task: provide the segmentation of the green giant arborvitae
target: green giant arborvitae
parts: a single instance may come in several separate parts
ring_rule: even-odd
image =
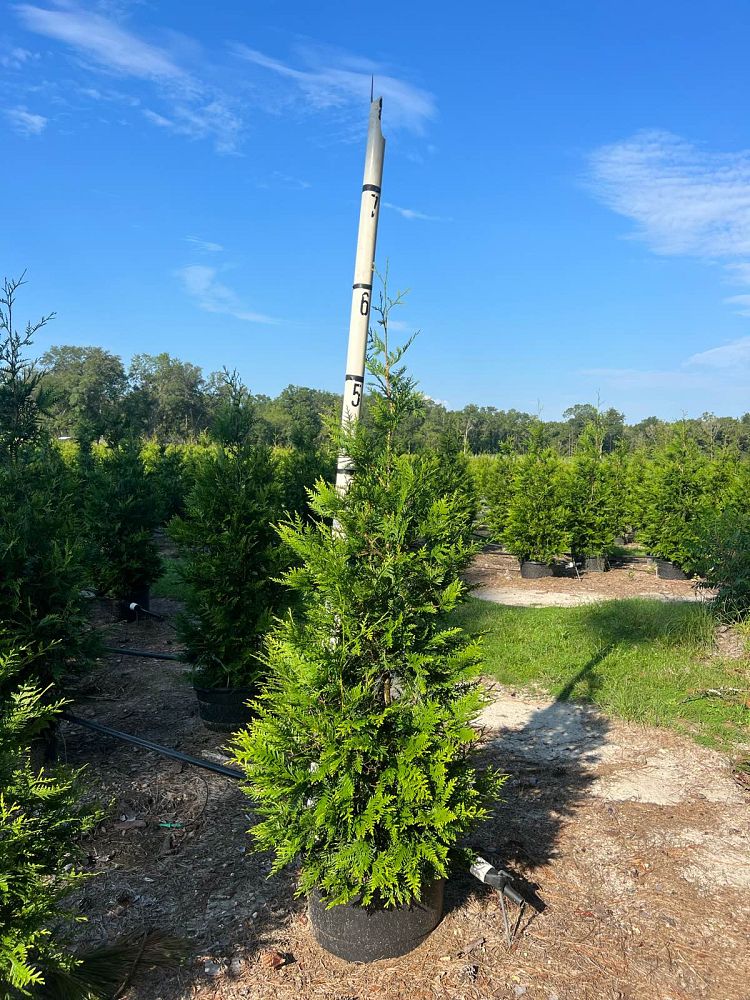
[[[247,776],[247,787],[261,819],[252,831],[259,848],[273,849],[275,871],[296,860],[300,866],[299,893],[318,889],[331,905],[351,901],[389,906],[418,899],[424,885],[447,874],[458,845],[471,826],[486,815],[488,796],[501,784],[497,775],[477,773],[469,755],[478,733],[471,725],[483,701],[476,679],[480,665],[479,644],[450,623],[449,615],[466,593],[458,574],[473,553],[466,531],[467,505],[461,491],[444,492],[435,457],[399,454],[395,444],[399,423],[417,411],[422,401],[400,363],[403,349],[391,353],[377,337],[369,366],[377,382],[367,429],[362,423],[342,443],[355,462],[354,480],[344,496],[322,480],[312,492],[313,524],[294,517],[278,530],[302,564],[286,573],[285,581],[300,597],[302,611],[279,622],[269,641],[270,676],[253,726],[235,738],[234,751]]]

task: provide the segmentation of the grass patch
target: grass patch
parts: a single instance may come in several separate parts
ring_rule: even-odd
[[[180,560],[176,558],[166,558],[162,557],[163,573],[151,588],[151,596],[156,597],[169,598],[179,600],[185,600],[188,587],[181,578],[179,572]]]
[[[711,655],[715,622],[707,608],[695,603],[667,603],[645,599],[618,600],[574,608],[509,608],[472,598],[454,614],[458,623],[472,633],[484,633],[486,670],[502,683],[515,686],[541,688],[559,700],[575,700],[592,702],[614,717],[685,731],[702,743],[729,749],[737,742],[747,740],[750,711],[743,703],[695,696],[709,688],[749,688],[750,671],[746,660],[723,660]]]

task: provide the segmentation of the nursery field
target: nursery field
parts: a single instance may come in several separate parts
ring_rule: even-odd
[[[512,774],[493,816],[471,836],[471,845],[486,857],[507,864],[536,885],[547,910],[530,921],[526,917],[511,949],[506,946],[497,895],[465,875],[449,884],[446,916],[424,945],[403,958],[354,967],[320,950],[311,936],[302,901],[293,901],[294,873],[268,878],[269,857],[250,851],[251,804],[234,780],[193,769],[64,723],[64,755],[71,764],[85,764],[97,798],[111,803],[106,819],[86,843],[88,867],[98,874],[77,891],[72,903],[88,919],[79,932],[91,944],[154,928],[185,941],[186,962],[124,993],[129,1000],[232,1000],[239,997],[342,1000],[414,998],[577,1000],[647,996],[667,1000],[739,1000],[746,996],[746,977],[739,962],[750,930],[749,795],[726,756],[673,731],[620,721],[619,716],[683,727],[700,739],[721,743],[719,718],[658,716],[647,695],[670,657],[676,669],[668,684],[719,684],[747,687],[747,660],[716,658],[698,606],[627,601],[598,608],[548,609],[504,608],[473,600],[460,613],[465,624],[486,631],[487,668],[504,682],[492,682],[492,701],[480,718],[483,757]],[[73,691],[77,713],[214,761],[228,763],[221,736],[208,733],[196,717],[195,698],[181,664],[109,655]],[[161,597],[152,606],[167,619],[109,626],[106,639],[119,646],[174,651],[178,644],[169,620],[179,602]],[[719,703],[733,737],[739,738],[740,717],[728,703]],[[641,705],[622,696],[623,676],[630,669]],[[629,642],[629,647],[601,656],[605,628],[611,644]],[[529,694],[528,686],[546,687],[555,698]],[[602,705],[606,711],[570,700],[582,697]]]
[[[642,996],[734,1000],[748,993],[740,963],[748,927],[748,657],[744,646],[750,619],[750,458],[733,446],[705,448],[683,423],[635,450],[612,438],[596,413],[563,455],[539,421],[519,447],[470,461],[466,439],[446,432],[418,449],[408,435],[427,420],[425,400],[386,333],[393,300],[384,289],[367,365],[372,379],[364,420],[312,420],[296,391],[282,412],[287,434],[279,438],[236,371],[215,379],[207,434],[145,438],[137,414],[120,412],[107,434],[95,420],[80,424],[75,441],[54,439],[50,372],[24,355],[41,323],[16,331],[11,310],[21,279],[4,283],[0,300],[0,654],[0,1000],[232,1000],[236,997],[347,1000],[413,998],[583,1000]],[[511,944],[497,892],[465,871],[479,853],[514,874],[489,874],[511,899],[542,899],[538,916],[520,913]]]

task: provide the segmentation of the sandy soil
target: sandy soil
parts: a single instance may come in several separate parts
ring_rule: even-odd
[[[491,545],[477,556],[465,576],[467,581],[474,587],[473,594],[477,598],[507,605],[537,607],[551,606],[570,607],[618,598],[645,597],[666,601],[694,601],[707,599],[709,592],[698,588],[693,581],[671,581],[657,578],[654,568],[644,560],[624,568],[614,568],[604,573],[581,573],[580,578],[573,575],[532,580],[521,579],[518,560]]]
[[[482,754],[512,775],[494,815],[472,838],[472,847],[489,859],[512,868],[537,886],[547,911],[523,924],[511,950],[506,946],[497,895],[462,873],[449,882],[446,916],[429,940],[409,957],[365,966],[349,965],[326,954],[312,940],[302,901],[293,900],[293,876],[267,878],[268,858],[252,852],[245,831],[253,821],[251,805],[235,781],[182,765],[65,723],[64,749],[70,763],[87,763],[97,796],[111,803],[110,816],[88,845],[90,869],[98,873],[79,894],[80,912],[89,919],[82,932],[89,943],[112,940],[126,932],[156,928],[184,938],[190,954],[183,968],[156,975],[126,995],[132,1000],[272,1000],[357,1000],[407,998],[567,1000],[650,998],[657,1000],[747,1000],[747,942],[750,931],[750,797],[734,781],[726,758],[670,733],[607,721],[591,708],[528,698],[497,686],[482,719]],[[224,760],[221,737],[203,730],[181,664],[111,656],[81,684],[75,712],[212,760]],[[111,629],[111,643],[150,649],[175,649],[169,624],[141,623]],[[155,601],[157,610],[174,611],[171,602]]]

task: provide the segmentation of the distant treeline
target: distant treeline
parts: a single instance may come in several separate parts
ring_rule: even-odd
[[[46,390],[53,397],[49,410],[53,433],[78,439],[116,441],[136,434],[174,443],[193,441],[210,432],[231,388],[231,375],[226,370],[205,375],[200,367],[163,353],[135,355],[127,369],[121,358],[101,348],[65,346],[52,347],[41,359]],[[579,403],[566,410],[561,421],[544,421],[526,412],[470,404],[460,410],[451,410],[426,398],[424,411],[402,431],[406,450],[444,446],[448,442],[467,454],[524,453],[541,423],[545,443],[563,455],[572,455],[586,426],[595,418],[603,429],[603,450],[609,453],[624,443],[630,449],[657,447],[666,440],[673,425],[654,416],[628,425],[623,414],[612,408],[600,412],[591,403]],[[326,417],[339,411],[341,396],[317,389],[290,385],[274,398],[260,394],[251,396],[255,412],[255,434],[267,444],[301,446],[320,443]],[[727,447],[750,453],[750,412],[736,418],[705,413],[699,418],[679,421],[686,433],[710,456]]]

